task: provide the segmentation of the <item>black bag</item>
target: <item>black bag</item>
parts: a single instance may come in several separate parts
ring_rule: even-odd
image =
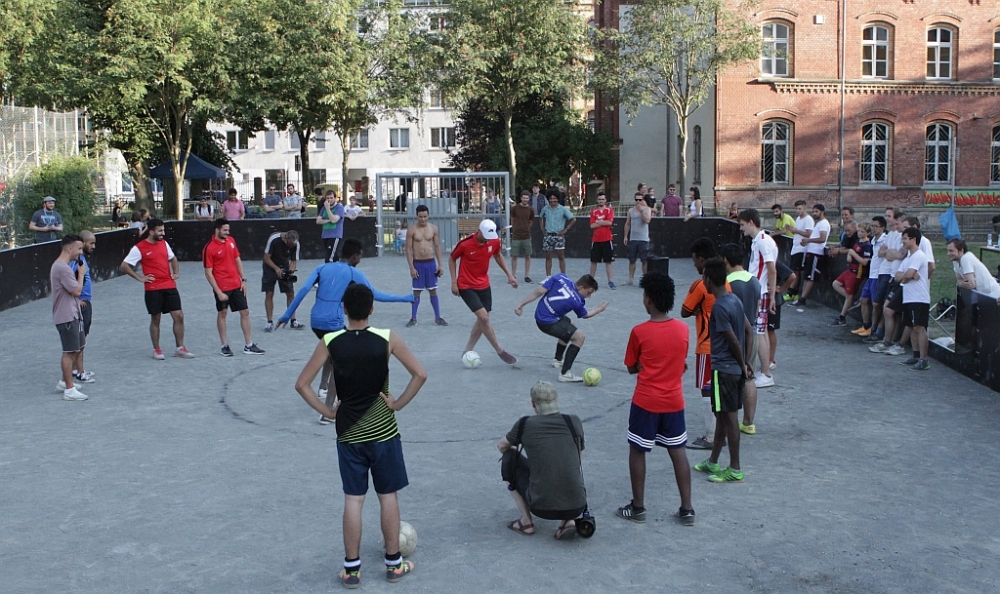
[[[502,456],[500,460],[501,468],[501,476],[503,481],[513,484],[515,481],[517,464],[521,456],[522,447],[521,444],[521,438],[525,423],[528,417],[524,416],[519,421],[516,436],[517,446],[508,449]]]

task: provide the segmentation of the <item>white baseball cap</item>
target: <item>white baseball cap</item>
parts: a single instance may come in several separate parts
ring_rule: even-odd
[[[481,220],[479,227],[479,231],[486,240],[499,239],[496,224],[492,221],[488,219]]]

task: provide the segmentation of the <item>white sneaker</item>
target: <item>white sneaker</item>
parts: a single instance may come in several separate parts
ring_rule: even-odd
[[[66,385],[64,380],[59,380],[56,387],[56,391],[59,392],[64,392],[66,389]]]
[[[563,362],[562,361],[557,359],[553,359],[552,363],[552,367],[555,368],[561,368],[563,364]]]
[[[774,381],[773,376],[760,373],[755,377],[754,382],[756,387],[759,388],[771,387],[775,385]]]
[[[181,346],[176,348],[174,355],[174,357],[182,358],[186,359],[190,359],[196,356],[189,351],[188,351],[185,346]]]
[[[573,371],[569,371],[564,374],[560,374],[558,378],[558,382],[582,382],[584,378],[575,375],[571,372]]]
[[[74,380],[83,383],[94,383],[95,381],[93,373],[85,370],[82,374],[76,374],[74,371]]]
[[[80,392],[74,387],[63,392],[63,400],[68,401],[83,401],[88,399],[88,396]]]

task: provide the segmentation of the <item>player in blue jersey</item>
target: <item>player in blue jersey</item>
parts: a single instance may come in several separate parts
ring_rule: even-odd
[[[575,327],[566,315],[571,312],[575,312],[578,318],[584,319],[592,317],[604,311],[610,303],[604,302],[589,313],[585,305],[585,300],[598,290],[598,282],[589,274],[580,277],[575,283],[564,274],[556,274],[545,279],[538,288],[527,296],[513,311],[520,317],[524,306],[540,298],[534,314],[537,327],[544,333],[554,337],[558,340],[553,366],[561,369],[558,381],[563,382],[581,382],[582,378],[573,374],[571,370],[574,361],[585,341],[585,334]]]

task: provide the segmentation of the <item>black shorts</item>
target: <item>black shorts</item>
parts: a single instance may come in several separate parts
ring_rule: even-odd
[[[930,304],[926,303],[905,303],[903,306],[903,321],[904,327],[913,327],[920,326],[926,328],[929,322],[929,314]]]
[[[612,241],[607,241],[605,242],[593,242],[590,255],[590,261],[593,263],[612,263],[614,260],[614,253]]]
[[[287,294],[294,293],[294,286],[292,282],[284,281],[279,278],[270,268],[264,270],[262,281],[262,287],[261,291],[265,293],[273,293],[276,282],[280,293]]]
[[[887,274],[880,274],[877,279],[876,291],[873,302],[880,305],[884,303],[891,283],[891,275]]]
[[[562,316],[557,322],[550,324],[545,324],[536,321],[537,327],[544,333],[556,338],[561,341],[568,343],[573,335],[577,330],[568,317]]]
[[[168,313],[181,310],[181,299],[178,291],[175,287],[170,289],[165,289],[149,291],[145,291],[145,303],[147,311],[150,315],[155,315]]]
[[[776,330],[780,329],[780,322],[783,299],[782,295],[778,294],[776,296],[776,304],[774,313],[768,313],[767,330]]]
[[[711,403],[713,412],[734,412],[739,411],[742,407],[742,396],[745,383],[745,376],[742,374],[730,374],[717,371],[713,371],[713,394]]]
[[[81,305],[81,309],[83,325],[83,330],[85,335],[89,336],[89,334],[92,322],[92,303],[89,301],[85,301]]]
[[[342,238],[323,238],[325,249],[324,259],[325,263],[335,262],[339,261],[341,249]]]
[[[894,281],[891,281],[887,291],[885,304],[888,308],[897,313],[901,312],[903,309],[903,294],[902,285]]]
[[[472,289],[459,289],[460,296],[472,312],[476,312],[480,309],[484,309],[490,313],[492,306],[492,300],[491,289],[488,287],[482,290]]]
[[[822,270],[825,258],[821,255],[815,254],[807,254],[805,260],[805,265],[806,279],[814,282],[820,280],[822,276]]]
[[[799,252],[790,256],[790,268],[795,272],[799,272],[803,270],[804,266],[804,262],[805,252]]]
[[[69,322],[55,325],[59,334],[63,353],[73,353],[78,352],[84,349],[86,345],[86,336],[83,329],[82,320],[76,319]]]
[[[325,335],[332,332],[336,332],[338,330],[324,330],[313,327],[312,330],[316,336],[319,340],[323,340]]]
[[[238,288],[224,293],[229,297],[226,301],[220,301],[215,293],[212,294],[214,295],[217,312],[223,311],[228,307],[233,313],[249,309],[246,296],[242,289]]]

